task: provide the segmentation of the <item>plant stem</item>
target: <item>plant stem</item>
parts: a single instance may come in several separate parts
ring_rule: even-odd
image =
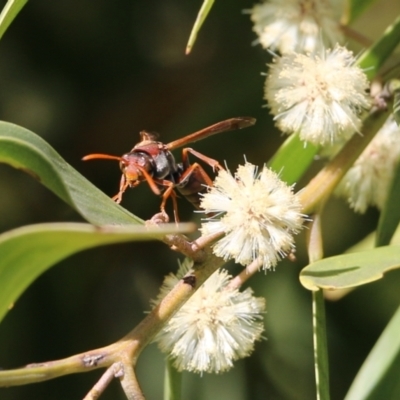
[[[115,377],[119,377],[123,376],[124,372],[123,368],[123,364],[119,362],[120,363],[115,363],[108,368],[98,381],[84,398],[83,400],[97,400],[100,396]]]
[[[206,252],[205,261],[200,264],[195,264],[195,270],[188,277],[182,279],[171,291],[133,330],[120,340],[108,346],[59,360],[36,364],[31,364],[22,368],[0,371],[0,387],[21,385],[39,382],[74,373],[85,372],[100,368],[108,367],[117,362],[123,362],[125,368],[128,363],[134,366],[141,351],[154,337],[162,327],[173,315],[190,297],[210,275],[224,264],[223,260],[215,256],[210,252]]]
[[[324,298],[322,289],[317,291],[312,291],[313,334],[314,356],[315,375],[317,396],[317,400],[329,400],[329,375],[328,354],[326,332],[326,324]],[[314,215],[308,231],[307,241],[308,253],[310,263],[314,262],[323,258],[323,243],[321,221],[321,214],[324,204],[320,204],[318,213]]]
[[[176,370],[173,366],[171,361],[167,358],[165,365],[164,391],[164,400],[181,400],[182,373]]]
[[[261,258],[256,258],[255,260],[239,273],[239,274],[232,278],[228,285],[226,286],[225,290],[231,289],[237,289],[241,287],[243,283],[256,273],[259,272],[260,268],[263,264]]]
[[[359,134],[355,134],[337,155],[319,172],[299,194],[299,198],[303,205],[303,213],[310,214],[314,212],[320,203],[323,203],[330,195],[346,173],[357,159],[373,138],[382,125],[384,121],[387,117],[387,113],[380,113],[370,115],[365,122],[365,129],[363,135]]]
[[[316,380],[317,400],[330,400],[329,387],[329,374],[328,355],[327,344],[326,329],[325,306],[323,294],[322,290],[312,291],[313,307],[313,332],[314,354],[315,374]]]
[[[120,379],[122,387],[126,396],[128,400],[146,400],[143,394],[134,372],[133,367],[130,362],[130,360],[126,360],[124,363],[124,374]]]

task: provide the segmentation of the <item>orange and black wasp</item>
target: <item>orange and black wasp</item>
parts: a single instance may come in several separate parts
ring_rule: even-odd
[[[128,187],[134,187],[146,180],[154,194],[163,196],[160,208],[165,220],[169,220],[164,210],[168,198],[172,197],[175,220],[178,221],[176,194],[175,189],[197,208],[199,208],[200,200],[200,194],[205,192],[208,186],[212,186],[212,180],[199,163],[189,164],[189,153],[210,166],[215,170],[224,169],[217,161],[202,154],[189,147],[182,148],[182,161],[177,163],[171,151],[218,133],[244,128],[254,125],[256,120],[251,117],[239,117],[222,121],[167,144],[160,142],[157,134],[145,131],[140,132],[141,141],[129,152],[120,157],[106,154],[88,154],[82,160],[103,159],[119,160],[122,174],[119,191],[113,198],[117,203],[121,202],[123,194]]]

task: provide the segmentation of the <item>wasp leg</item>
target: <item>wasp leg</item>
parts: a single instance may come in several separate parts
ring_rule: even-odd
[[[187,168],[190,168],[190,166],[188,158],[188,153],[192,154],[193,155],[207,164],[213,168],[213,171],[218,170],[223,170],[224,168],[220,165],[218,161],[209,157],[206,156],[201,153],[198,152],[191,148],[186,148],[182,149],[182,161],[183,165]]]
[[[212,187],[213,183],[211,179],[199,163],[194,163],[187,168],[181,176],[179,180],[176,184],[176,187],[180,194],[182,194],[195,208],[200,209],[201,195],[207,191],[207,187]]]
[[[183,172],[177,184],[176,185],[180,190],[185,188],[188,185],[184,183],[191,178],[190,185],[193,186],[195,181],[199,187],[192,187],[187,189],[197,190],[202,188],[206,185],[207,186],[213,186],[213,182],[207,173],[201,165],[197,163],[193,163]],[[223,169],[222,167],[219,168]],[[178,186],[183,185],[180,187]]]
[[[171,194],[171,197],[173,202],[174,218],[176,223],[178,224],[179,222],[178,207],[176,198],[177,198],[176,192],[173,190]]]
[[[162,195],[162,200],[160,208],[161,210],[161,214],[163,215],[163,219],[166,219],[166,222],[168,222],[169,218],[165,210],[165,206],[168,199],[170,197],[172,198],[174,214],[175,222],[177,223],[179,222],[178,209],[176,197],[177,197],[175,192],[174,189],[175,185],[173,182],[166,180],[158,179],[154,179],[154,182],[158,184],[159,185],[166,187],[166,189]]]
[[[122,196],[124,192],[125,192],[129,185],[129,184],[126,180],[124,175],[122,175],[120,182],[120,186],[119,191],[116,195],[112,197],[112,201],[113,199],[119,205],[122,200]]]

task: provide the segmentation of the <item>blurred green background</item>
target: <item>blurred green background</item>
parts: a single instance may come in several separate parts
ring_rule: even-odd
[[[246,115],[258,118],[257,127],[218,135],[195,144],[196,150],[224,162],[233,170],[244,159],[259,165],[268,160],[283,140],[274,128],[263,98],[264,75],[271,55],[251,43],[255,40],[249,17],[241,12],[254,4],[244,0],[216,3],[200,34],[191,56],[184,56],[184,49],[201,1],[163,0],[34,0],[27,4],[0,43],[0,118],[23,126],[42,136],[74,167],[110,196],[117,193],[120,175],[118,163],[110,161],[81,162],[82,155],[98,152],[120,155],[130,150],[138,140],[138,132],[143,129],[160,132],[165,143],[227,118]],[[0,326],[0,368],[7,369],[30,363],[61,358],[111,343],[121,337],[142,319],[165,274],[177,269],[177,256],[164,245],[153,242],[104,247],[80,253],[62,262],[41,276],[22,296]],[[184,374],[184,399],[240,399],[306,400],[315,398],[311,322],[311,295],[298,284],[298,271],[307,263],[300,237],[297,263],[283,262],[275,272],[260,273],[249,282],[258,296],[267,297],[266,331],[253,356],[239,362],[233,370],[220,376]],[[332,400],[342,398],[366,355],[397,306],[399,299],[400,272],[392,272],[389,278],[361,288],[339,302],[327,304],[332,387]],[[51,221],[81,221],[77,214],[29,176],[0,164],[0,232],[27,224]],[[334,200],[328,205],[324,220],[327,255],[337,254],[358,241],[374,228],[378,216],[374,209],[362,217],[353,215],[342,201]],[[34,385],[0,389],[0,400],[47,399],[78,399],[85,395],[101,374],[99,370],[87,374],[73,375]],[[141,356],[138,367],[139,378],[148,399],[162,399],[163,357],[153,344]],[[144,185],[126,192],[122,205],[143,219],[149,218],[158,211],[160,200]],[[379,15],[384,7],[370,10],[370,17],[357,23],[372,37],[368,24],[374,19],[373,28],[380,32],[399,6],[389,2],[388,15]],[[199,219],[189,204],[181,199],[179,208],[181,220]],[[115,381],[101,399],[124,399],[120,386]]]

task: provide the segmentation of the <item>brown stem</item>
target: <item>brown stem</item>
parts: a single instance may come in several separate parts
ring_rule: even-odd
[[[352,39],[354,40],[363,46],[367,48],[371,46],[373,44],[373,40],[370,39],[365,36],[347,25],[341,25],[341,28],[343,32],[347,37]]]
[[[300,201],[303,205],[303,212],[306,214],[312,214],[318,207],[322,203],[327,199],[346,173],[373,138],[376,133],[380,128],[387,117],[387,113],[383,112],[369,116],[365,122],[365,130],[362,134],[355,134],[337,155],[319,172],[299,194]]]
[[[36,364],[31,364],[22,368],[0,371],[0,387],[20,385],[39,382],[74,373],[85,372],[100,368],[108,367],[115,363],[123,362],[125,369],[127,364],[134,366],[141,351],[153,338],[156,334],[175,312],[181,307],[209,276],[224,264],[223,260],[208,252],[203,263],[194,265],[194,272],[183,278],[151,312],[129,333],[119,341],[108,346],[69,357],[64,359]]]
[[[257,258],[237,275],[231,279],[231,280],[225,289],[237,289],[241,287],[243,283],[256,273],[259,272],[261,265],[262,267],[262,262],[261,258]]]
[[[209,276],[224,264],[223,260],[215,256],[209,252],[205,261],[198,265],[194,264],[194,271],[185,276],[163,299],[151,312],[147,317],[120,341],[126,351],[129,351],[131,359],[136,359],[141,351],[154,337],[161,329],[164,325],[173,315],[194,293],[204,282]]]
[[[132,366],[128,359],[128,363],[124,363],[124,375],[120,379],[121,385],[128,400],[146,400],[138,382],[136,375]]]
[[[84,398],[83,400],[97,400],[100,396],[105,390],[114,378],[119,378],[124,375],[124,371],[123,364],[120,362],[111,365],[105,372],[99,380],[93,387],[90,391]]]
[[[184,235],[180,235],[176,234],[166,235],[163,239],[164,243],[168,244],[174,251],[177,251],[192,259],[196,262],[202,262],[206,256],[206,252],[203,250],[212,243],[223,235],[223,232],[216,232],[218,233],[202,236],[192,242],[188,241]]]

